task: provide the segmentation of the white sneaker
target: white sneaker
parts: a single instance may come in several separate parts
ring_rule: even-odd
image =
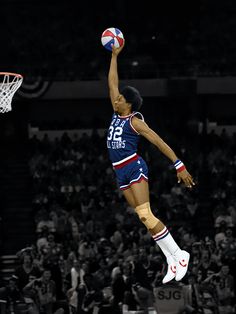
[[[176,263],[174,258],[170,255],[167,259],[167,264],[168,266],[167,273],[163,279],[162,282],[164,284],[170,281],[175,278],[176,274]]]
[[[187,252],[183,250],[182,249],[179,253],[178,251],[178,255],[173,256],[175,260],[176,266],[176,274],[175,279],[176,281],[180,281],[185,275],[188,269],[189,260],[190,258],[190,254]]]

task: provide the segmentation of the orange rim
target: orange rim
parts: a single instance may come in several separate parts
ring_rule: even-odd
[[[9,72],[0,72],[0,75],[5,75],[14,76],[19,78],[23,78],[23,76],[21,74]]]

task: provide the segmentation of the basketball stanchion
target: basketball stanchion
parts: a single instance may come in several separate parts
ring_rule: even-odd
[[[8,72],[0,72],[0,113],[4,113],[12,110],[12,99],[15,93],[19,88],[21,85],[23,81],[23,76],[20,74]]]

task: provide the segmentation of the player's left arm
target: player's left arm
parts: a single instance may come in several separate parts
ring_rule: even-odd
[[[120,93],[119,90],[119,84],[118,65],[118,61],[117,61],[119,53],[121,52],[124,46],[124,43],[122,47],[117,48],[114,46],[112,46],[112,52],[111,57],[109,70],[108,75],[108,81],[109,93],[112,105],[114,110],[115,110],[115,102],[117,99]]]
[[[132,124],[136,131],[150,142],[156,146],[163,154],[173,162],[173,165],[178,159],[178,158],[175,153],[164,140],[143,121],[136,117],[132,117]],[[183,170],[177,173],[178,182],[179,184],[182,180],[186,186],[190,188],[192,188],[195,184],[192,177],[187,170],[185,166],[184,166]]]

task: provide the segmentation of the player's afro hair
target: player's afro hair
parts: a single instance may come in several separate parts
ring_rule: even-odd
[[[137,111],[141,108],[143,101],[143,100],[138,90],[135,88],[131,86],[125,86],[121,91],[121,93],[124,97],[126,101],[126,102],[131,103],[132,107],[132,111]]]

